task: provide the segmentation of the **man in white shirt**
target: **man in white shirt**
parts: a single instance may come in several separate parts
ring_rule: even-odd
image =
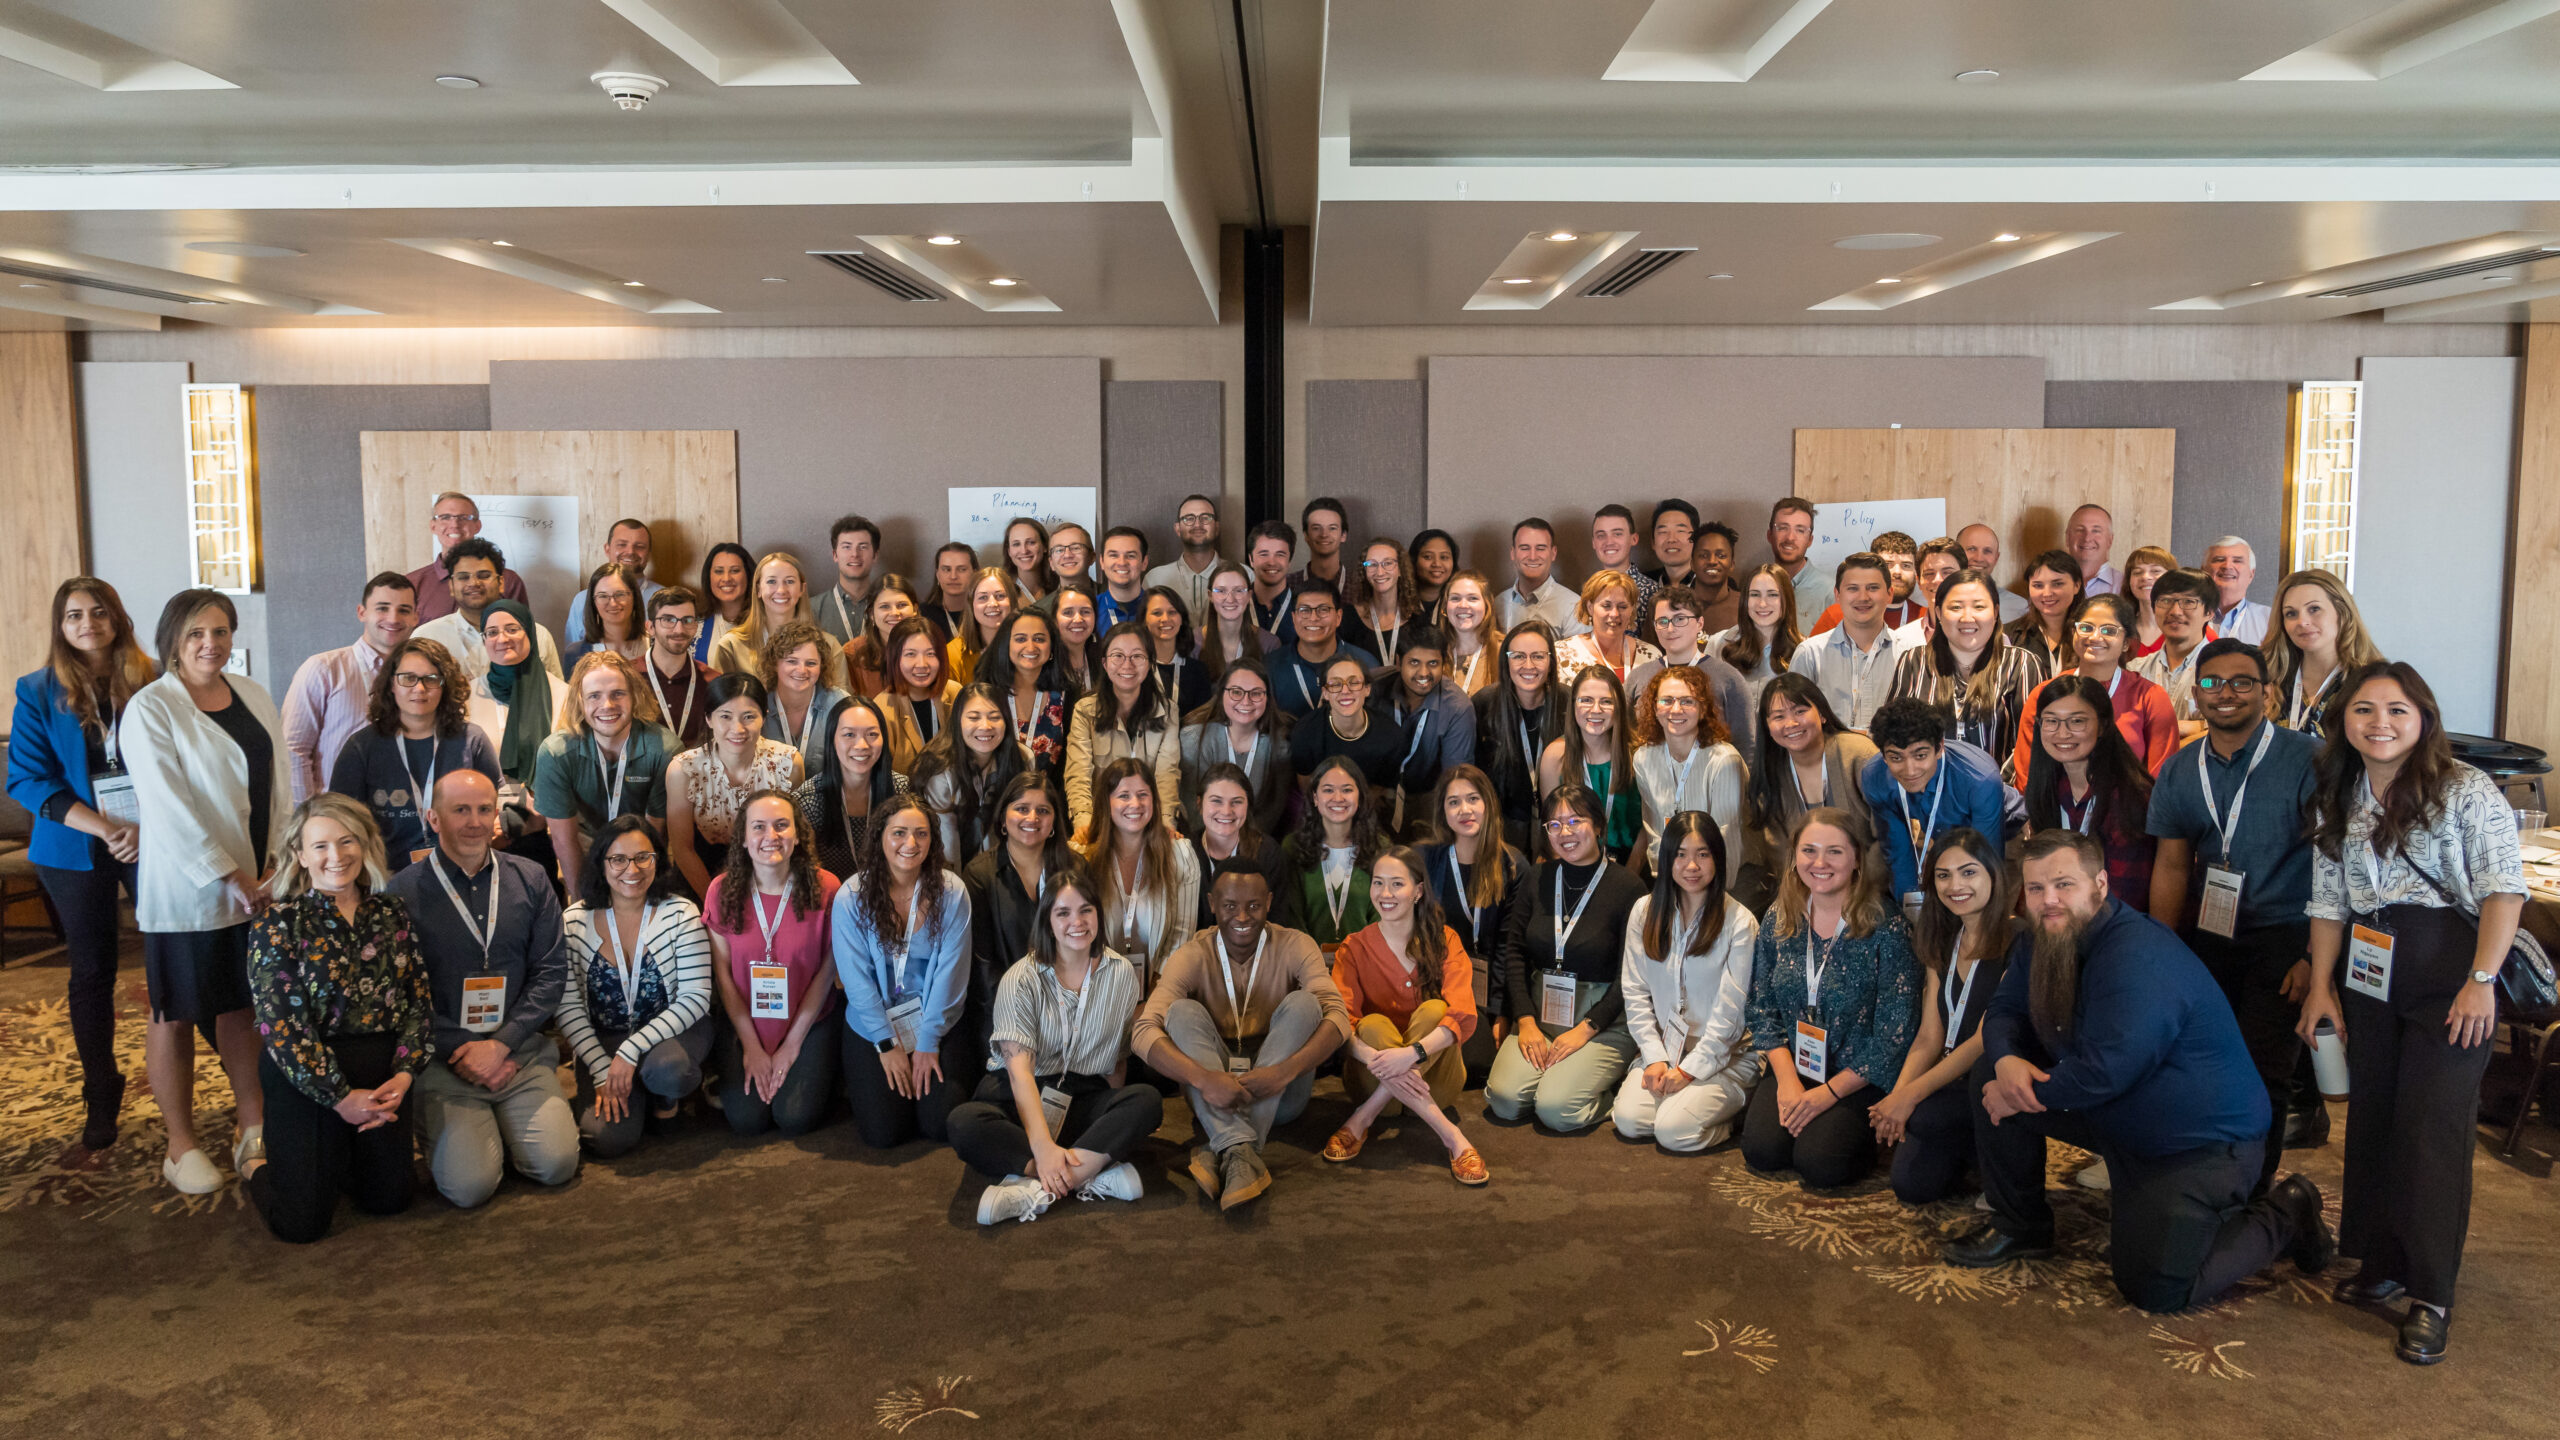
[[[358,642],[311,656],[297,669],[284,700],[281,719],[286,748],[290,754],[292,791],[296,804],[327,788],[330,770],[347,739],[366,724],[371,691],[384,657],[411,635],[417,625],[414,583],[402,573],[385,571],[368,580],[360,597]]]
[[[1891,592],[1891,572],[1885,559],[1871,552],[1860,552],[1842,560],[1835,571],[1835,587],[1842,613],[1840,625],[1799,645],[1788,668],[1820,684],[1837,717],[1848,727],[1863,731],[1887,698],[1899,657],[1910,645],[1907,631],[1897,632],[1884,625],[1884,611]]]
[[[1546,621],[1559,639],[1587,632],[1588,627],[1574,616],[1580,594],[1556,581],[1553,575],[1557,554],[1552,526],[1543,518],[1531,517],[1516,524],[1512,533],[1512,553],[1517,577],[1513,586],[1503,589],[1494,600],[1497,623],[1506,631],[1531,618]]]
[[[1176,533],[1181,549],[1178,558],[1149,570],[1144,577],[1145,588],[1166,587],[1182,597],[1194,626],[1202,625],[1208,612],[1208,588],[1212,571],[1220,561],[1221,520],[1215,501],[1205,495],[1193,494],[1181,500],[1176,517]]]
[[[1963,527],[1955,537],[1964,553],[1966,567],[1980,570],[1993,577],[1999,604],[2000,621],[2005,625],[2024,615],[2029,607],[2026,599],[1998,585],[1997,574],[2003,550],[1998,535],[1989,525],[1974,523]]]
[[[2255,574],[2254,551],[2246,539],[2228,534],[2214,542],[2206,551],[2202,567],[2217,592],[2212,623],[2221,636],[2243,640],[2254,645],[2263,643],[2271,619],[2270,606],[2247,599]]]
[[[475,686],[488,672],[490,664],[481,628],[486,607],[501,598],[499,576],[505,570],[503,553],[490,541],[474,538],[458,543],[445,557],[452,612],[419,625],[414,635],[442,643]],[[548,630],[537,623],[534,627],[538,657],[549,657],[555,665],[562,651]]]
[[[1787,496],[1773,504],[1766,536],[1774,561],[1790,575],[1795,590],[1796,610],[1800,625],[1822,614],[1833,601],[1833,579],[1810,564],[1807,555],[1815,533],[1815,505],[1795,496]]]
[[[2101,506],[2092,503],[2079,506],[2070,516],[2066,527],[2064,548],[2074,557],[2080,568],[2084,595],[2121,593],[2123,581],[2122,572],[2108,561],[2114,538],[2111,514]]]
[[[1632,511],[1624,505],[1612,503],[1602,506],[1594,515],[1591,526],[1591,547],[1599,568],[1617,571],[1627,576],[1637,586],[1638,602],[1634,612],[1641,627],[1660,582],[1634,565],[1635,539]]]
[[[810,608],[821,630],[841,646],[868,633],[868,611],[879,585],[875,575],[881,539],[879,527],[865,516],[850,514],[838,518],[830,528],[830,555],[837,572],[836,582],[823,593],[810,596]]]
[[[641,608],[664,587],[647,575],[652,549],[652,535],[646,523],[638,518],[625,517],[615,521],[609,530],[604,549],[603,563],[627,566],[642,575],[642,593],[634,605]],[[563,632],[571,646],[586,641],[584,618],[588,593],[583,587],[571,601]]]

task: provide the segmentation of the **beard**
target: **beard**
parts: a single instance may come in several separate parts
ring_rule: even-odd
[[[2050,1052],[2070,1029],[2077,998],[2077,988],[2083,963],[2082,942],[2095,917],[2069,913],[2060,929],[2049,928],[2040,921],[2032,940],[2030,963],[2030,1018]]]

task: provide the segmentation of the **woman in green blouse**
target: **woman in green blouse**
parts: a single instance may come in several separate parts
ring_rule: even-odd
[[[1306,932],[1319,943],[1328,958],[1344,940],[1377,921],[1369,897],[1371,864],[1382,845],[1369,787],[1358,763],[1348,755],[1330,755],[1316,764],[1310,776],[1307,813],[1287,846],[1287,865],[1298,892],[1294,898]]]
[[[1625,691],[1607,665],[1593,665],[1585,668],[1572,684],[1569,701],[1571,725],[1567,732],[1548,744],[1540,760],[1538,779],[1540,796],[1552,796],[1562,785],[1579,782],[1601,798],[1606,809],[1602,846],[1611,863],[1628,864],[1640,832],[1640,797],[1631,760],[1631,719]]]
[[[267,1116],[266,1159],[243,1167],[244,1184],[275,1235],[291,1243],[309,1243],[327,1234],[342,1190],[369,1214],[395,1214],[409,1205],[413,1188],[411,1126],[403,1100],[431,1057],[432,1002],[427,972],[402,901],[382,892],[388,874],[380,835],[368,810],[350,797],[322,792],[295,810],[276,847],[272,902],[252,924],[249,970]]]

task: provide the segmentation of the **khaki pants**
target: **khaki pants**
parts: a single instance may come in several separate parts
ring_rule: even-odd
[[[1449,1010],[1445,1001],[1434,999],[1418,1006],[1401,1033],[1383,1014],[1372,1013],[1362,1017],[1355,1028],[1356,1037],[1374,1050],[1394,1050],[1418,1043],[1441,1025]],[[1463,1088],[1466,1073],[1462,1046],[1454,1045],[1436,1054],[1420,1068],[1435,1104],[1446,1107],[1454,1103]],[[1344,1082],[1355,1103],[1365,1103],[1379,1086],[1366,1065],[1347,1059],[1343,1071]],[[1381,1111],[1382,1117],[1398,1115],[1405,1109],[1401,1101],[1390,1100]]]

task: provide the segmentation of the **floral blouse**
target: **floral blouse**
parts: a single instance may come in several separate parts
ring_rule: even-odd
[[[751,795],[765,788],[795,793],[801,781],[802,756],[791,744],[759,737],[743,786],[731,781],[713,746],[707,744],[682,753],[675,763],[676,778],[684,785],[693,810],[693,826],[702,839],[714,844],[728,844],[733,840],[736,815]]]
[[[402,901],[385,893],[365,896],[351,925],[328,896],[315,891],[268,907],[252,924],[248,963],[256,1027],[267,1055],[300,1092],[325,1107],[337,1106],[353,1089],[340,1074],[329,1041],[356,1035],[390,1033],[398,1038],[394,1069],[413,1074],[423,1070],[433,1054],[430,1027],[433,1008],[427,969]]]
[[[1018,738],[1030,752],[1039,767],[1056,780],[1063,775],[1071,708],[1076,696],[1072,690],[1037,690],[1034,708],[1028,716],[1016,715],[1016,697],[1009,692],[1001,697],[1002,707]]]

